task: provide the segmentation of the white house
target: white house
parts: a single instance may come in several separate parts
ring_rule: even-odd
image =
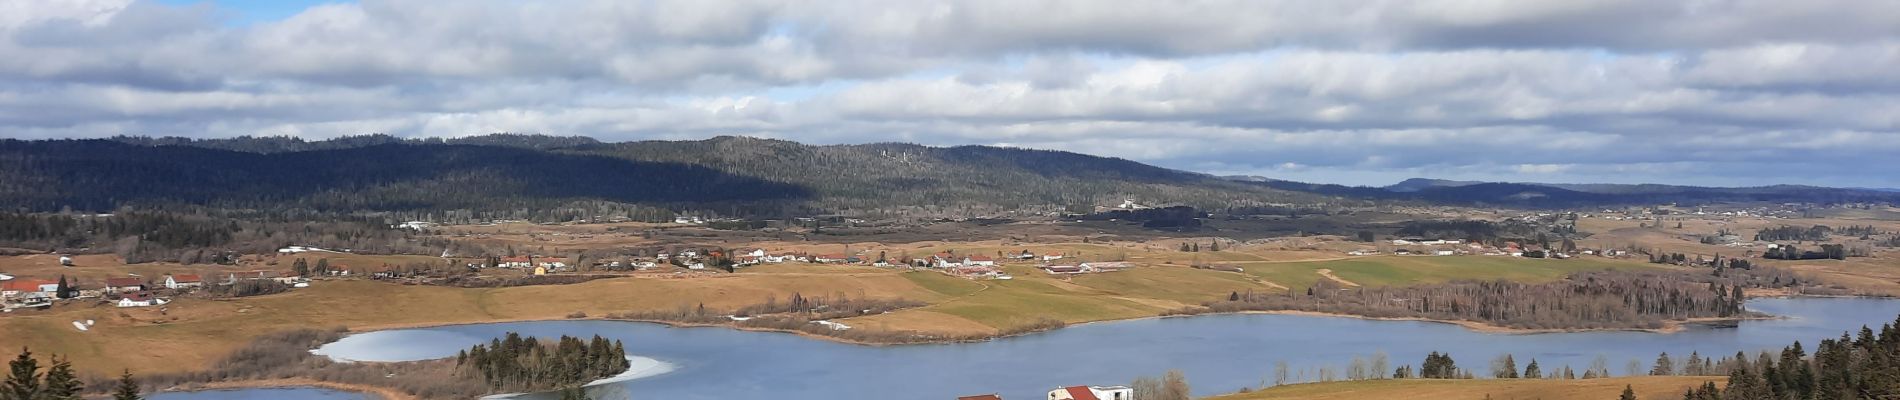
[[[1455,254],[1455,252],[1451,250],[1438,250],[1433,253],[1438,256],[1450,256]]]
[[[1052,261],[1062,259],[1064,256],[1060,254],[1048,254],[1041,256],[1041,261]]]
[[[962,264],[965,266],[972,266],[991,267],[996,265],[995,261],[989,257],[981,255],[972,255],[964,258]]]
[[[165,277],[164,286],[170,289],[176,289],[200,287],[203,285],[203,281],[198,275],[188,274],[181,274],[179,275],[168,275]]]
[[[1049,400],[1133,400],[1133,389],[1125,386],[1070,386],[1049,391]]]
[[[146,286],[143,279],[134,277],[120,277],[116,278],[109,278],[105,280],[105,290],[109,292],[119,293],[144,291]]]
[[[1123,262],[1090,262],[1077,265],[1083,273],[1109,272],[1126,270],[1134,267],[1133,263]]]
[[[137,292],[133,293],[129,293],[121,297],[116,307],[143,307],[166,304],[165,300],[159,299],[147,292]]]

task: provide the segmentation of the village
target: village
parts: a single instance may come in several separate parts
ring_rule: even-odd
[[[309,287],[309,277],[287,275],[271,270],[222,271],[213,275],[190,273],[169,273],[153,278],[130,274],[126,276],[91,280],[70,279],[64,274],[54,277],[29,277],[0,274],[0,310],[10,313],[17,309],[42,309],[51,307],[55,302],[92,303],[109,304],[123,308],[161,306],[177,296],[186,295],[205,289],[208,285],[224,287],[261,283],[289,288]],[[61,255],[60,262],[63,267],[74,268],[72,257]]]

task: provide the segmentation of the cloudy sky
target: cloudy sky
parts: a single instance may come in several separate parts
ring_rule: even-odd
[[[1732,186],[1783,183],[1900,188],[1900,0],[1679,0],[1528,1],[1512,0],[973,1],[969,2],[829,1],[287,1],[0,0],[0,138],[56,138],[134,135],[209,137],[291,135],[314,139],[365,133],[450,137],[502,132],[584,135],[610,141],[748,135],[823,144],[899,141],[936,145],[985,144],[1079,151],[1204,172],[1352,184],[1386,184],[1408,177],[1565,182],[1652,182]]]

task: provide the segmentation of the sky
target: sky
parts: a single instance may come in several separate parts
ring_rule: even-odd
[[[384,1],[0,0],[0,137],[32,139],[127,135],[212,137],[292,135],[309,139],[376,133],[408,137],[457,137],[501,132],[588,136],[607,141],[753,136],[826,144],[902,141],[933,145],[996,145],[1074,151],[1208,173],[1361,185],[1385,185],[1410,177],[1531,182],[1900,187],[1900,0],[1499,0],[881,1]]]

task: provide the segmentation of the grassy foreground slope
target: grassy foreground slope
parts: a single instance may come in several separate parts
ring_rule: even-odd
[[[1319,400],[1380,399],[1446,399],[1469,400],[1477,399],[1604,400],[1616,399],[1626,386],[1632,388],[1639,399],[1677,399],[1691,387],[1712,381],[1722,387],[1727,377],[1655,376],[1580,380],[1548,379],[1398,380],[1347,381],[1276,386],[1255,392],[1214,397],[1209,400],[1280,400],[1284,399]]]

